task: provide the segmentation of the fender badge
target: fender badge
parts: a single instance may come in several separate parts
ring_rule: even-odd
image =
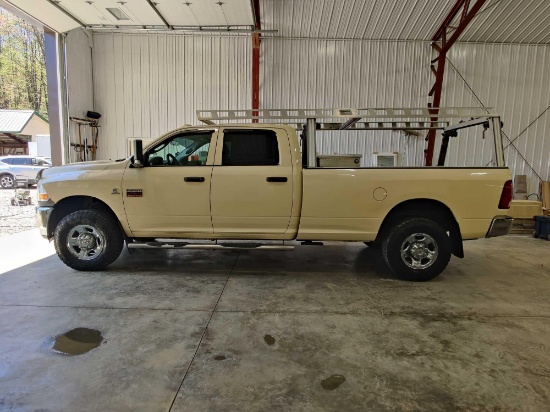
[[[114,195],[119,195],[120,193],[118,188],[113,188],[112,192],[110,193]]]
[[[127,197],[143,197],[143,190],[141,189],[127,189],[126,192]]]

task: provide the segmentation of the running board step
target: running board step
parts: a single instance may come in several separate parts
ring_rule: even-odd
[[[267,250],[290,251],[294,250],[294,245],[276,244],[248,243],[199,243],[177,242],[161,242],[155,241],[153,242],[135,242],[127,244],[129,249],[195,249],[218,250]]]

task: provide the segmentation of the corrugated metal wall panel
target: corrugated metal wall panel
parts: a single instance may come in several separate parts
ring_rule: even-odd
[[[91,41],[83,30],[79,28],[69,31],[66,38],[66,48],[67,82],[67,89],[69,104],[69,116],[74,117],[83,118],[88,110],[93,110],[93,90]],[[69,137],[72,142],[78,143],[78,126],[70,121],[69,126]],[[78,154],[71,148],[66,153],[68,157],[67,161],[72,162],[78,160]],[[83,138],[91,138],[90,129],[82,127]]]
[[[505,152],[507,163],[515,174],[528,174],[528,188],[530,193],[538,192],[539,181],[537,174],[544,180],[550,180],[548,154],[550,150],[550,140],[547,135],[550,124],[550,94],[547,87],[550,82],[550,46],[491,44],[467,44],[461,43],[454,46],[448,57],[450,62],[444,87],[443,106],[478,106],[495,107],[504,121],[505,146],[517,137],[514,143],[518,151],[510,146]],[[448,165],[465,166],[488,164],[492,159],[492,143],[490,139],[482,140],[478,131],[468,133],[466,138],[454,140],[451,144],[448,159]],[[528,127],[535,120],[532,126]]]
[[[262,108],[388,107],[425,107],[431,74],[429,69],[430,47],[424,42],[383,41],[379,42],[300,39],[272,39],[262,40],[262,86],[260,92],[260,103]],[[362,154],[362,166],[373,166],[373,152],[400,152],[400,165],[407,166],[421,165],[425,142],[423,137],[407,136],[402,132],[371,132],[349,131],[342,137],[342,132],[319,132],[318,148],[319,154],[345,153]]]
[[[249,38],[237,37],[109,34],[94,34],[94,70],[96,110],[103,114],[99,148],[99,158],[117,158],[126,156],[126,142],[128,137],[157,137],[186,123],[193,124],[197,122],[195,111],[201,109],[221,109],[225,108],[246,109],[251,107],[251,43]]]

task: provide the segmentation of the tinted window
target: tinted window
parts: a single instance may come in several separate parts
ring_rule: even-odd
[[[12,164],[15,165],[26,165],[30,164],[30,159],[26,158],[12,158]]]
[[[6,164],[10,164],[11,166],[12,162],[12,159],[10,158],[4,158],[6,159],[1,159],[2,162]]]
[[[247,130],[243,131],[235,130],[227,130],[224,134],[222,157],[222,165],[233,166],[270,166],[279,164],[279,154],[277,138],[275,131],[265,130]]]

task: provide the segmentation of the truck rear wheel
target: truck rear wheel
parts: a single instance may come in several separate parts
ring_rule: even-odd
[[[423,218],[408,218],[394,226],[389,232],[382,242],[382,254],[387,265],[394,273],[408,280],[417,281],[427,281],[439,275],[449,263],[451,255],[451,241],[444,228],[434,221]]]
[[[54,238],[55,246],[58,256],[68,266],[79,271],[91,271],[104,269],[118,258],[123,248],[124,238],[117,221],[107,213],[97,210],[84,210],[71,213],[61,220],[55,229]]]

